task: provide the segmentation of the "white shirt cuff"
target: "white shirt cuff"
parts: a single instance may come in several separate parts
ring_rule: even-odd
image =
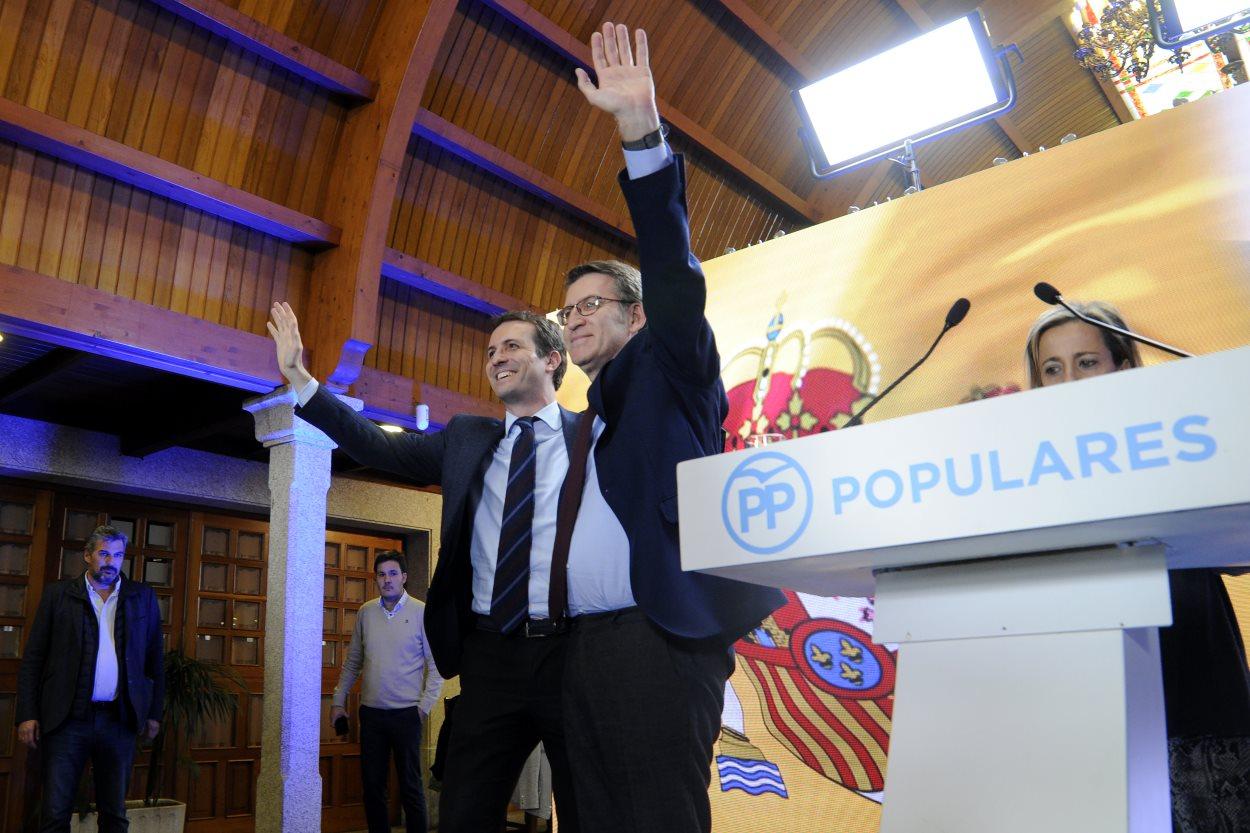
[[[666,140],[656,147],[642,150],[625,150],[624,154],[628,176],[631,180],[642,178],[658,171],[667,166],[674,159],[673,154]]]
[[[305,406],[311,399],[318,389],[319,385],[316,379],[312,379],[297,392],[297,400],[300,407]]]

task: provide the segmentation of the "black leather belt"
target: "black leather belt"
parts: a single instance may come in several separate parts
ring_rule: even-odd
[[[477,619],[477,629],[506,636],[518,636],[528,638],[544,637],[563,634],[568,631],[568,622],[564,619],[555,620],[549,619],[525,619],[510,634],[502,634],[497,624],[488,616],[478,614]]]

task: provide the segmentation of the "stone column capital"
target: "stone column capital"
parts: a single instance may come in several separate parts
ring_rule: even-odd
[[[338,446],[318,429],[296,416],[294,410],[297,400],[294,391],[288,386],[282,386],[269,393],[245,401],[241,407],[253,415],[256,439],[266,447],[290,443],[332,450]],[[364,407],[361,400],[338,394],[338,398],[358,412]]]

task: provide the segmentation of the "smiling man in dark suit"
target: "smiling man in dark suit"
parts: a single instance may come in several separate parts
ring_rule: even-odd
[[[568,559],[568,597],[572,626],[565,668],[564,705],[567,740],[581,825],[598,833],[669,833],[712,830],[708,791],[713,744],[719,731],[725,684],[734,666],[731,644],[784,602],[780,591],[681,570],[678,545],[676,465],[723,449],[722,428],[728,409],[714,336],[704,314],[707,284],[690,247],[683,161],[669,150],[658,119],[645,32],[637,30],[635,53],[626,26],[606,24],[590,43],[597,80],[576,69],[579,87],[592,105],[616,118],[628,169],[619,177],[637,234],[640,270],[619,262],[591,262],[571,269],[566,276],[566,305],[559,313],[572,360],[593,380],[587,396],[594,414],[593,445]]]
[[[448,833],[476,833],[500,829],[512,790],[527,757],[541,739],[552,764],[554,794],[563,830],[578,831],[563,733],[561,690],[566,636],[561,616],[549,613],[553,585],[561,589],[563,579],[551,580],[559,493],[568,468],[577,417],[558,406],[554,397],[568,366],[560,331],[550,320],[526,311],[507,313],[494,319],[484,363],[490,385],[506,407],[506,420],[466,415],[453,416],[443,431],[430,435],[386,433],[319,386],[303,366],[298,323],[289,305],[275,303],[269,329],[275,340],[280,369],[298,396],[299,416],[322,430],[358,463],[442,488],[441,548],[426,600],[425,629],[439,673],[445,678],[462,677],[440,797],[439,829]]]

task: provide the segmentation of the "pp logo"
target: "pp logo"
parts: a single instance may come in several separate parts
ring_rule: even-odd
[[[782,453],[767,451],[751,455],[734,469],[727,480],[722,499],[722,517],[727,531],[733,540],[744,549],[757,554],[771,554],[786,548],[801,536],[809,522],[812,510],[812,489],[807,475],[797,462]]]

